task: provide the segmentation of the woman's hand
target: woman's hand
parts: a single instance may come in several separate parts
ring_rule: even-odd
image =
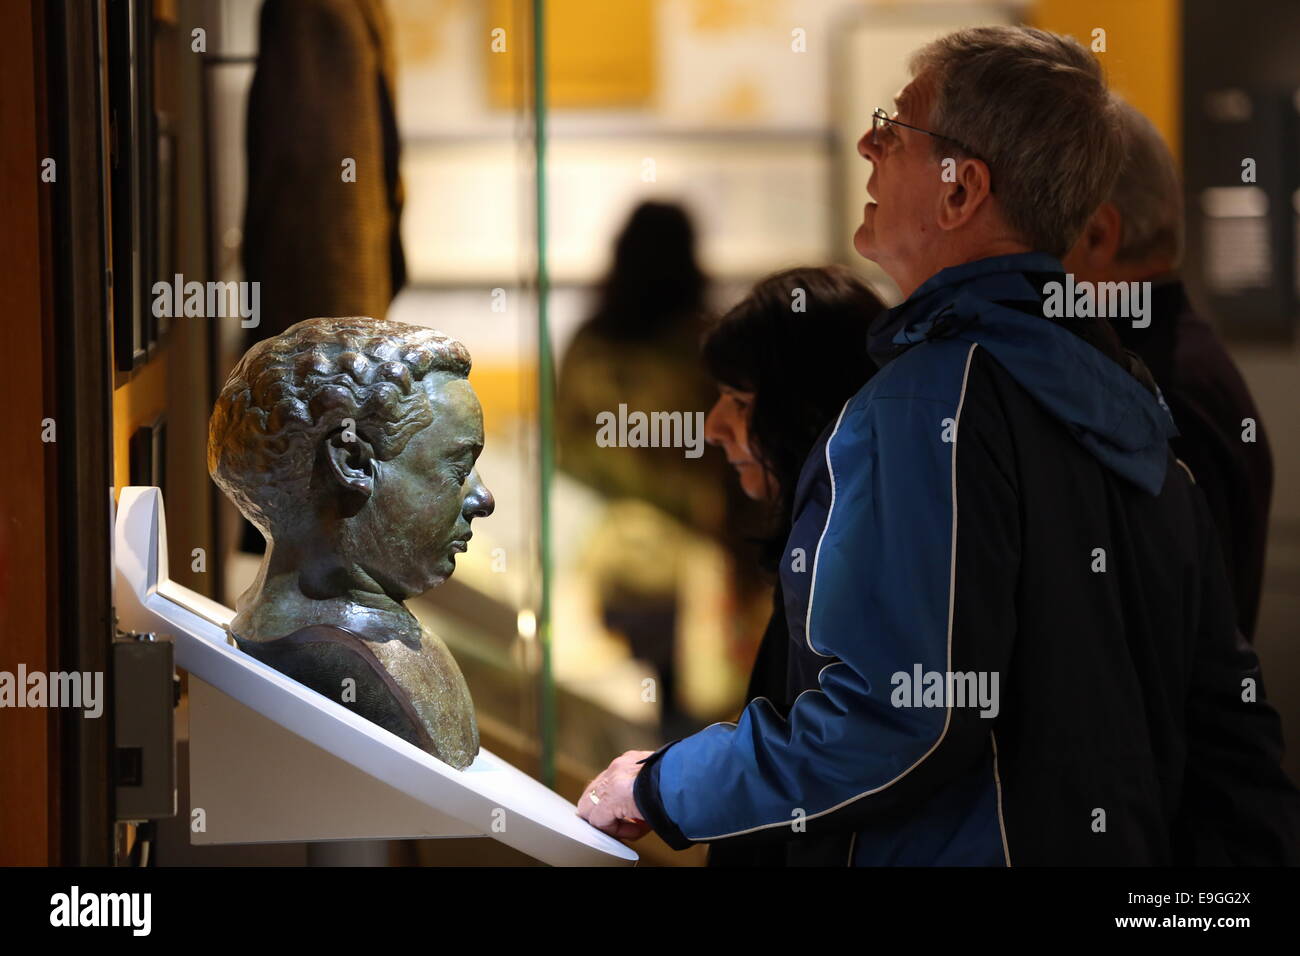
[[[587,785],[577,805],[578,815],[596,828],[621,840],[638,840],[652,829],[642,818],[633,796],[633,784],[641,768],[640,762],[654,751],[628,751],[613,760],[605,770]]]

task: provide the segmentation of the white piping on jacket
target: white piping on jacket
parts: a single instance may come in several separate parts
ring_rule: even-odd
[[[836,498],[836,483],[830,457],[830,446],[839,429],[848,404],[852,401],[852,397],[843,405],[825,445],[825,460],[831,488],[831,498],[822,532],[819,536],[815,550],[805,623],[805,640],[810,651],[821,657],[833,657],[834,655],[824,654],[816,650],[811,643],[811,618],[813,606],[813,599],[817,578],[817,570],[822,544],[826,533],[829,528]]]
[[[998,819],[1006,867],[1011,867],[1009,850],[1003,812],[1002,790],[999,771],[996,738],[994,733],[991,729],[990,734],[992,746],[994,778],[997,796]]]

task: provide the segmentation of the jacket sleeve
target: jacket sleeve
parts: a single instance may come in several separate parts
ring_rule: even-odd
[[[854,398],[846,407],[829,439],[804,468],[823,468],[833,493],[817,536],[806,613],[789,615],[791,637],[825,659],[816,687],[796,699],[786,720],[765,699],[752,700],[736,724],[718,724],[662,748],[646,760],[633,794],[644,818],[669,845],[679,849],[702,841],[791,839],[791,833],[818,833],[862,824],[925,799],[961,775],[979,772],[990,751],[992,720],[982,718],[980,706],[917,706],[923,688],[914,686],[917,674],[969,671],[997,674],[1005,670],[1015,629],[1014,596],[1018,570],[1019,518],[1006,428],[990,390],[965,387],[972,352],[960,351],[952,397]],[[806,507],[797,518],[792,543],[810,518]],[[788,556],[782,579],[794,591]],[[996,696],[985,714],[996,717]]]
[[[1214,529],[1198,489],[1193,489],[1200,526],[1202,571],[1198,641],[1190,670],[1191,683],[1186,710],[1188,749],[1181,804],[1175,826],[1175,854],[1180,865],[1300,865],[1300,794],[1281,768],[1283,746],[1279,713],[1266,701],[1259,658],[1236,627],[1233,601]]]

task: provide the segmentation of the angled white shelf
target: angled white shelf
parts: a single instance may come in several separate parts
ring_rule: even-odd
[[[571,803],[484,748],[468,768],[460,771],[238,650],[229,642],[225,630],[233,611],[169,580],[165,517],[160,489],[129,486],[119,496],[114,530],[115,602],[120,628],[174,636],[176,664],[191,674],[191,805],[203,809],[205,831],[191,834],[193,843],[226,843],[450,837],[490,837],[551,865],[631,865],[639,859],[634,851],[579,819]]]

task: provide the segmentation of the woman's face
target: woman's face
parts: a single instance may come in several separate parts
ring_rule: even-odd
[[[759,462],[749,439],[749,424],[755,393],[738,390],[725,385],[719,385],[720,395],[705,420],[704,434],[708,442],[722,447],[729,463],[736,469],[742,489],[750,499],[764,501],[774,500],[777,493],[776,482]]]

